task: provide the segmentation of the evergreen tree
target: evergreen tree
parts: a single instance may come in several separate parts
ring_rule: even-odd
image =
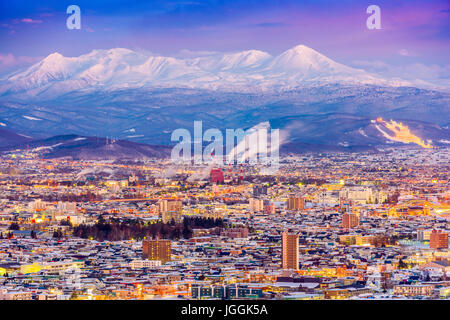
[[[18,223],[14,222],[9,226],[9,230],[20,230],[20,227]]]
[[[407,268],[407,265],[401,258],[398,263],[398,267],[399,269],[403,269]]]

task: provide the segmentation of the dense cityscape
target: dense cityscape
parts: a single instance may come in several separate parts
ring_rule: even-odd
[[[41,316],[96,318],[141,316],[168,320],[235,319],[256,320],[311,317],[311,319],[362,316],[410,318],[427,309],[446,316],[450,299],[450,0],[379,1],[291,0],[179,0],[163,1],[117,0],[35,0],[0,1],[0,138],[0,305],[23,318]]]
[[[169,160],[115,161],[82,161],[42,159],[39,149],[5,152],[0,161],[0,300],[50,300],[249,299],[303,300],[342,299],[450,299],[450,254],[448,241],[450,209],[448,148],[423,149],[408,147],[389,148],[376,152],[290,155],[281,158],[279,170],[273,172],[260,165],[240,164],[218,167],[173,165]]]

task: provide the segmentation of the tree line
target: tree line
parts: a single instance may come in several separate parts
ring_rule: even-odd
[[[182,223],[177,223],[173,220],[168,223],[156,222],[158,223],[149,223],[141,220],[133,219],[128,219],[124,220],[112,218],[107,221],[101,216],[94,225],[88,225],[82,224],[73,228],[73,236],[88,239],[94,239],[98,241],[113,241],[128,240],[132,239],[141,240],[145,238],[150,239],[158,238],[163,239],[177,240],[182,238],[187,239],[191,238],[193,234],[193,229],[224,227],[224,223],[222,219],[218,219],[197,217],[185,217]]]

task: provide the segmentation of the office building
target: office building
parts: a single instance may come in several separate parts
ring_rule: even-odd
[[[253,212],[259,212],[263,211],[264,207],[264,203],[262,199],[257,199],[251,198],[250,200],[249,198],[250,211]]]
[[[342,227],[345,228],[353,228],[358,226],[359,224],[359,219],[357,215],[352,213],[344,213],[342,216]]]
[[[284,231],[282,235],[282,269],[292,269],[296,270],[299,269],[299,238],[298,234],[292,233],[288,231]]]
[[[173,220],[177,223],[180,223],[182,219],[182,201],[173,201],[163,200],[159,202],[159,210],[161,218],[163,223],[167,223]]]
[[[300,197],[290,197],[287,201],[287,209],[290,210],[298,211],[300,210],[304,210],[305,206],[305,202],[304,198]]]
[[[430,235],[430,248],[437,249],[447,249],[448,247],[448,233],[444,232],[440,230],[433,230]]]
[[[163,264],[171,260],[171,244],[170,240],[143,240],[143,258],[151,260],[159,260]]]
[[[219,184],[224,182],[224,176],[222,171],[219,167],[218,169],[212,169],[210,173],[210,179],[211,183],[214,183]]]
[[[268,187],[264,185],[263,186],[255,185],[253,187],[253,197],[258,197],[262,195],[267,195],[268,193]]]

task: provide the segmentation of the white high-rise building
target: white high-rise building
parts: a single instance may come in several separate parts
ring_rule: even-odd
[[[57,212],[60,213],[75,213],[76,211],[76,203],[74,202],[63,202],[59,201],[57,207]]]
[[[249,199],[250,211],[253,212],[260,212],[264,210],[264,201],[261,199],[257,199],[251,198]]]

